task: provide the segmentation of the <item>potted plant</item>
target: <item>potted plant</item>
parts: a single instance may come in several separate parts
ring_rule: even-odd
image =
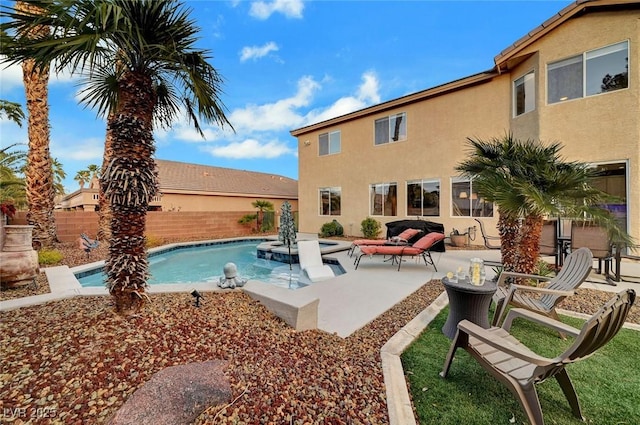
[[[456,247],[463,247],[468,245],[468,238],[469,234],[468,232],[462,233],[461,233],[456,229],[454,228],[450,235],[451,244]]]

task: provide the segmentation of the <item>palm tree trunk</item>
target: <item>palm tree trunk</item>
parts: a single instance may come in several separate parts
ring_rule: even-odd
[[[99,189],[98,206],[99,204],[99,220],[97,238],[102,241],[108,241],[111,237],[111,233],[110,224],[112,216],[109,200],[105,194],[102,183]],[[106,170],[113,156],[113,141],[112,124],[115,119],[116,115],[115,113],[110,113],[107,118],[107,129],[104,148],[103,159],[101,170]]]
[[[126,315],[133,314],[141,309],[147,297],[145,291],[147,286],[148,266],[144,235],[148,205],[157,190],[157,175],[153,158],[155,150],[152,129],[152,115],[156,99],[151,79],[145,75],[133,72],[126,72],[119,83],[119,93],[122,107],[111,122],[108,131],[112,131],[113,155],[101,178],[101,185],[110,204],[112,213],[110,224],[111,236],[108,257],[106,264],[107,284],[110,294],[114,297],[117,311]]]
[[[543,219],[541,216],[534,215],[525,218],[521,228],[520,241],[518,245],[518,251],[516,269],[517,272],[530,274],[535,271],[539,255],[539,244],[542,231]]]
[[[519,235],[519,226],[518,219],[505,214],[499,214],[498,227],[501,240],[501,255],[504,271],[516,271],[517,257],[517,250]]]
[[[27,223],[33,226],[33,240],[41,246],[50,246],[57,241],[55,218],[53,213],[55,194],[52,161],[49,151],[50,132],[49,119],[48,90],[49,68],[36,68],[33,60],[25,60],[22,65],[28,115],[28,147],[27,165],[25,173],[27,190],[27,199],[29,207],[27,215]],[[16,2],[16,10],[32,13],[40,10],[24,1]],[[30,37],[47,36],[50,31],[49,27],[43,26],[23,36]]]

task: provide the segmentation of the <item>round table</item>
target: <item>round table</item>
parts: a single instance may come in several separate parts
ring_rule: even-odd
[[[468,279],[450,281],[447,277],[443,277],[442,282],[447,292],[449,300],[449,312],[447,320],[442,329],[443,334],[449,338],[453,339],[457,330],[457,324],[462,320],[466,319],[486,329],[490,327],[490,323],[488,317],[489,309],[493,295],[496,291],[497,287],[495,281],[485,281],[484,285],[480,286],[472,285]]]

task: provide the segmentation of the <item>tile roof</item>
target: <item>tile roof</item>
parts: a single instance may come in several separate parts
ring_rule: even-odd
[[[159,177],[160,192],[183,191],[248,194],[262,196],[272,196],[293,199],[298,199],[298,184],[297,180],[278,175],[242,170],[164,160],[156,159]]]

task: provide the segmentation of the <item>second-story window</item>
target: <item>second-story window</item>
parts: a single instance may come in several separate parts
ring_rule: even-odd
[[[628,73],[629,43],[626,41],[590,51],[558,62],[550,63],[547,67],[547,100],[549,104],[613,91],[628,88]]]
[[[340,131],[336,131],[332,132],[324,133],[319,135],[319,155],[321,156],[333,154],[340,153],[341,149],[341,135]]]
[[[535,73],[532,71],[514,81],[514,116],[518,116],[534,110],[535,108]]]
[[[379,145],[389,143],[406,140],[407,134],[406,113],[401,113],[375,120],[375,139],[374,141],[375,145]]]

